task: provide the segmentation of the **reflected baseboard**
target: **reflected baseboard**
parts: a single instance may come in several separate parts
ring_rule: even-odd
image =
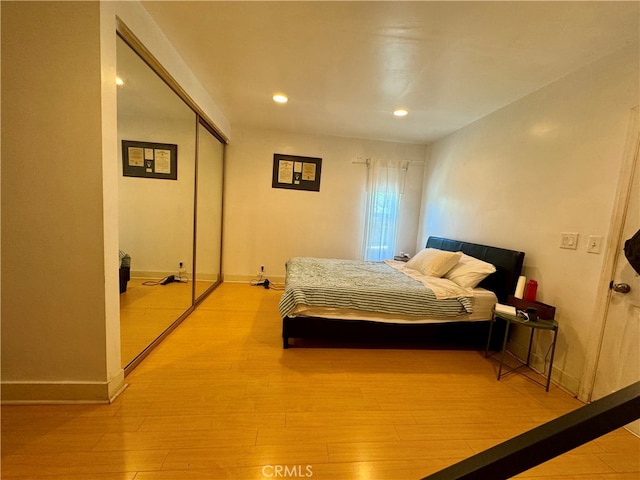
[[[131,277],[141,279],[148,280],[152,280],[156,279],[158,280],[170,275],[176,275],[177,272],[170,271],[172,272],[160,271],[137,271],[131,270]]]

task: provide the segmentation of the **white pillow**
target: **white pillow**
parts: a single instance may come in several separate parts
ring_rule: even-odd
[[[406,267],[421,272],[423,275],[440,278],[448,271],[457,264],[462,255],[462,252],[452,252],[431,248],[425,248],[414,256],[406,263]]]
[[[495,265],[485,262],[460,252],[461,256],[460,261],[443,276],[464,288],[474,288],[489,275],[496,271]]]

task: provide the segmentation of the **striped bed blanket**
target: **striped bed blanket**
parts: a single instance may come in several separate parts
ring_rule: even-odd
[[[294,257],[286,263],[286,280],[285,289],[279,303],[279,311],[283,318],[292,313],[297,304],[315,306],[344,308],[384,313],[423,316],[435,315],[440,316],[457,316],[473,312],[471,299],[465,296],[454,298],[438,299],[433,290],[426,287],[421,282],[382,262],[359,261],[335,259],[323,259],[308,257]]]

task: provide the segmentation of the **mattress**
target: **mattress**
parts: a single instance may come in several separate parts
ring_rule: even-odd
[[[429,315],[424,316],[392,314],[344,308],[313,306],[298,304],[288,316],[292,318],[297,317],[316,317],[333,319],[358,320],[392,323],[398,323],[419,324],[470,321],[485,321],[491,318],[493,306],[497,303],[497,297],[493,292],[480,288],[475,288],[471,298],[472,312],[467,314],[448,316]]]

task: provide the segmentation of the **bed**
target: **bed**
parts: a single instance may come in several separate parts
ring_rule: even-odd
[[[460,255],[492,265],[496,269],[476,286],[465,285],[462,293],[443,282],[436,276],[431,279],[417,273],[401,262],[371,262],[299,257],[287,261],[287,274],[284,291],[279,304],[282,321],[283,348],[289,348],[291,339],[319,339],[325,342],[373,342],[387,344],[402,342],[483,346],[486,342],[493,304],[506,301],[507,296],[513,293],[523,265],[524,252],[437,237],[429,237],[423,254],[436,250],[443,257]]]

